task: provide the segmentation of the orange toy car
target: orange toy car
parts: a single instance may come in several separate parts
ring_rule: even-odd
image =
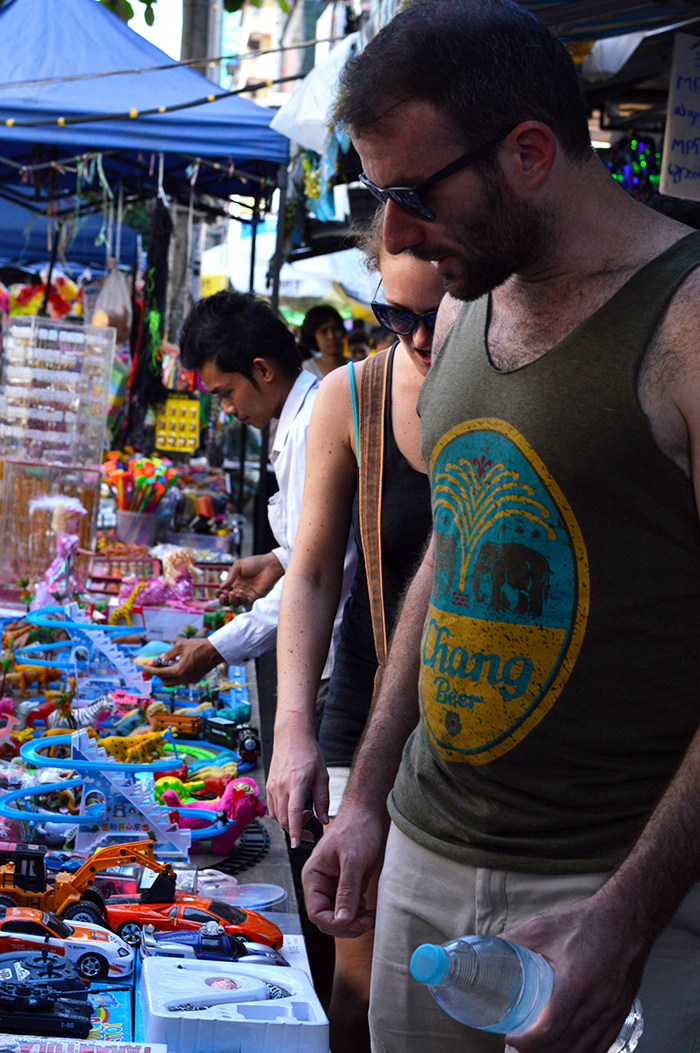
[[[177,929],[198,929],[207,922],[215,921],[222,926],[227,934],[241,937],[251,942],[266,944],[278,951],[282,946],[283,936],[280,928],[256,912],[237,908],[218,900],[176,892],[174,901],[149,903],[135,896],[112,896],[105,902],[104,911],[107,925],[132,947],[140,946],[142,926],[151,923],[156,931],[169,931]]]

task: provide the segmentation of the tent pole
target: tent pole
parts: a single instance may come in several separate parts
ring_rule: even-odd
[[[278,176],[279,197],[277,219],[276,244],[272,265],[272,283],[271,306],[274,311],[278,311],[279,303],[280,272],[283,261],[284,236],[285,230],[285,219],[288,179],[287,164],[279,165]]]
[[[61,227],[61,223],[56,220],[53,240],[45,293],[41,307],[38,313],[39,316],[48,317],[48,303],[53,272],[56,262],[58,247],[58,243],[60,239]]]
[[[256,254],[257,229],[259,213],[259,204],[260,198],[256,189],[252,217],[251,255],[250,264],[249,289],[250,294],[254,292],[254,285]]]

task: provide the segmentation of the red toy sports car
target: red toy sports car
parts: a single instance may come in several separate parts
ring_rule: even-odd
[[[227,934],[238,936],[250,942],[263,943],[277,950],[282,947],[283,936],[279,928],[256,912],[237,908],[218,900],[177,892],[174,899],[167,902],[145,902],[135,896],[111,896],[105,903],[104,912],[107,925],[132,947],[140,945],[142,926],[151,923],[156,931],[169,931],[177,929],[198,929],[205,923],[214,921],[222,926]]]

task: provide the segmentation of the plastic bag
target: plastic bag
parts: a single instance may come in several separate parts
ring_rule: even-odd
[[[125,276],[114,266],[96,299],[95,307],[91,321],[93,325],[114,327],[117,332],[116,342],[118,347],[127,342],[130,334],[132,318],[132,309],[130,296]]]

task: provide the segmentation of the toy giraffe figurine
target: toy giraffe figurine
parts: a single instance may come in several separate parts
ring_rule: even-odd
[[[141,581],[134,589],[122,605],[113,610],[108,619],[108,624],[113,625],[118,624],[120,618],[124,618],[128,626],[133,626],[132,610],[138,595],[141,590],[145,589],[145,582]]]

